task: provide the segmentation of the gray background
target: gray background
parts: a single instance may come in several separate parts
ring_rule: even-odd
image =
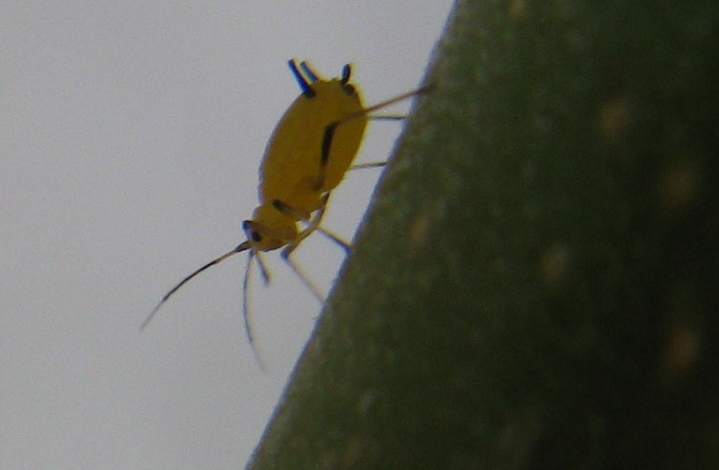
[[[212,269],[177,293],[142,334],[137,326],[166,291],[183,276],[244,240],[239,226],[257,204],[257,170],[270,131],[299,90],[285,63],[290,58],[307,59],[327,77],[335,77],[349,60],[368,104],[417,87],[450,7],[450,0],[345,2],[339,1],[92,2],[4,1],[0,3],[0,185],[2,212],[0,262],[0,469],[240,469],[258,441],[290,371],[311,330],[320,305],[273,252],[266,256],[274,278],[269,289],[255,282],[250,291],[255,335],[270,373],[260,372],[245,340],[241,316],[241,285],[245,256],[236,257]],[[325,225],[350,240],[372,194],[379,169],[351,173],[335,193]],[[330,288],[345,254],[322,236],[314,236],[297,252],[297,258],[325,292]],[[386,159],[402,124],[371,123],[359,162]],[[404,112],[407,103],[392,110]]]

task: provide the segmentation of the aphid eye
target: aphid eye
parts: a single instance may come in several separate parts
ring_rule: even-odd
[[[262,236],[257,230],[253,230],[251,221],[245,220],[242,224],[243,231],[245,232],[248,238],[253,242],[258,243],[262,241]]]

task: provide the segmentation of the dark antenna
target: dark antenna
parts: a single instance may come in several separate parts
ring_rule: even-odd
[[[209,262],[186,277],[181,281],[166,294],[153,310],[140,325],[140,330],[144,330],[154,317],[164,303],[177,291],[185,284],[202,272],[210,267],[218,264],[237,253],[244,251],[250,248],[251,246],[249,241],[246,241],[241,244],[231,251]]]

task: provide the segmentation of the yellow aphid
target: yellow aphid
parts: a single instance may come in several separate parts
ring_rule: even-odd
[[[254,347],[248,316],[247,299],[248,276],[252,259],[256,257],[265,282],[269,282],[269,275],[259,253],[283,248],[282,257],[322,301],[322,296],[290,258],[291,254],[307,236],[316,231],[320,231],[350,251],[350,245],[323,229],[320,225],[331,191],[340,183],[356,156],[371,112],[423,92],[427,88],[421,88],[365,108],[357,87],[350,82],[351,68],[349,64],[344,66],[341,77],[326,80],[319,77],[306,62],[298,63],[290,59],[289,65],[302,91],[301,95],[292,103],[280,120],[269,141],[260,167],[259,204],[251,218],[243,222],[243,229],[248,239],[229,252],[209,262],[186,277],[166,294],[142,324],[141,329],[145,328],[165,301],[188,281],[206,269],[242,251],[249,251],[244,287],[243,313],[248,340],[259,362],[259,357]]]

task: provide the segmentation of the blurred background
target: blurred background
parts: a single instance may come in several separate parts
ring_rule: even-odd
[[[157,2],[3,1],[0,11],[0,215],[0,469],[241,469],[259,440],[291,370],[310,333],[321,305],[274,252],[266,256],[274,282],[265,288],[256,274],[249,292],[256,342],[269,372],[260,371],[245,338],[241,313],[245,255],[239,255],[205,272],[171,298],[144,332],[137,328],[163,295],[181,278],[245,239],[239,223],[250,216],[257,203],[258,169],[270,132],[299,91],[286,63],[289,58],[308,59],[324,77],[336,77],[346,62],[354,63],[353,76],[369,105],[417,87],[449,12],[450,0],[274,1]],[[334,195],[324,224],[350,241],[370,199],[381,170],[352,171]],[[315,234],[296,253],[296,258],[325,293],[329,290],[344,259],[343,249]],[[403,124],[395,122],[370,123],[358,162],[386,159]],[[405,113],[410,103],[403,103],[390,111]]]

